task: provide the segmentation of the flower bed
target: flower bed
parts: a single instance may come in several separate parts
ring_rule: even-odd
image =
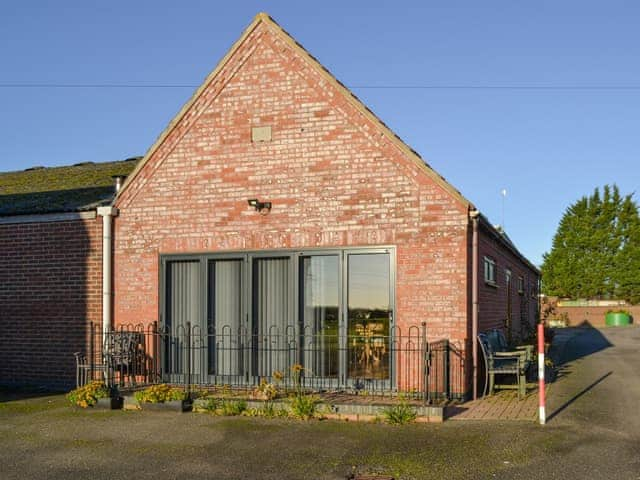
[[[166,384],[160,384],[151,386],[141,391],[135,392],[134,396],[140,408],[144,410],[159,411],[167,411],[184,412],[191,411],[193,403],[191,398],[183,389],[170,386]]]
[[[75,407],[83,408],[110,409],[117,409],[122,408],[122,398],[113,392],[101,381],[93,381],[81,387],[76,388],[66,395],[67,400]]]

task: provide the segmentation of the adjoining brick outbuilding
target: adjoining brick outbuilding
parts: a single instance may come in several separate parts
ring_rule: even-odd
[[[102,220],[97,217],[96,209],[111,202],[114,196],[114,176],[127,176],[140,158],[134,158],[127,161],[100,163],[88,162],[72,166],[55,168],[33,167],[24,171],[0,173],[0,384],[26,384],[62,388],[75,383],[74,352],[87,350],[90,323],[102,323]]]
[[[113,299],[113,312],[103,308],[105,326],[118,328],[133,324],[158,325],[174,333],[188,324],[210,332],[245,331],[260,335],[275,332],[298,340],[295,359],[336,387],[349,386],[365,375],[388,382],[389,389],[413,388],[391,374],[404,359],[389,353],[389,345],[376,343],[366,346],[377,364],[368,365],[366,374],[346,342],[353,337],[379,336],[387,342],[421,329],[430,340],[448,339],[455,346],[461,374],[457,396],[471,393],[475,332],[494,327],[505,328],[513,338],[524,336],[536,322],[538,270],[455,189],[441,177],[267,15],[259,14],[130,174],[113,202],[113,257],[101,259],[113,265],[113,288],[102,286]],[[202,375],[269,375],[273,367],[284,368],[291,364],[289,356],[256,351],[248,358],[221,352],[218,341],[202,346]],[[325,334],[342,343],[329,354],[316,340]],[[312,337],[314,351],[305,351]]]

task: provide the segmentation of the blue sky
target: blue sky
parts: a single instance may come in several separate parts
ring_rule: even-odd
[[[495,223],[502,222],[500,189],[506,188],[505,215],[506,230],[524,254],[537,264],[549,246],[562,212],[575,199],[606,183],[617,183],[625,194],[639,189],[640,178],[640,2],[628,1],[472,1],[422,2],[326,1],[319,2],[85,1],[4,2],[0,9],[0,84],[199,84],[259,11],[267,11],[391,127]],[[37,165],[53,166],[88,161],[108,161],[143,154],[191,94],[194,88],[0,88],[0,171],[17,170]],[[429,89],[363,88],[391,86],[499,86],[607,87],[603,89]]]

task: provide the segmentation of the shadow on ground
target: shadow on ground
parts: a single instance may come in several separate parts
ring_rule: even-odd
[[[584,321],[579,326],[555,330],[554,342],[549,354],[557,366],[562,366],[613,346],[600,330],[592,326],[588,321]]]
[[[58,390],[53,390],[46,388],[34,386],[30,387],[20,386],[21,387],[0,386],[0,403],[43,397],[45,397],[62,393]]]
[[[556,409],[547,417],[547,421],[551,420],[577,400],[584,395],[590,391],[595,387],[602,382],[614,372],[610,371],[603,375],[595,381],[583,389],[571,398]]]

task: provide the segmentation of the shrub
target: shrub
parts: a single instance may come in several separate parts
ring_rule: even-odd
[[[260,408],[247,408],[242,414],[243,416],[252,417],[259,417],[263,416],[262,412]]]
[[[253,417],[274,418],[286,418],[290,415],[286,409],[277,409],[272,402],[265,402],[264,406],[259,408],[248,408],[242,412],[242,415],[249,417]]]
[[[291,412],[291,416],[306,420],[315,417],[318,400],[315,396],[305,394],[302,384],[302,374],[305,369],[302,365],[298,364],[291,365],[291,370],[294,384],[295,392],[289,399]]]
[[[251,416],[259,416],[257,410],[259,409],[254,409],[248,410],[246,401],[242,400],[237,401],[215,398],[209,398],[205,406],[204,405],[205,410],[216,415],[229,416],[236,416],[244,414]]]
[[[270,383],[264,378],[262,378],[258,387],[255,388],[253,393],[255,397],[265,400],[272,400],[276,398],[278,394],[278,389],[275,383]]]
[[[227,416],[235,416],[243,414],[243,412],[247,410],[247,403],[243,400],[236,401],[226,400],[222,400],[220,408],[221,414]]]
[[[416,409],[404,401],[403,401],[398,404],[387,407],[382,411],[385,421],[390,424],[400,425],[410,423],[416,420],[417,414]]]
[[[94,381],[81,387],[75,389],[68,393],[66,397],[71,404],[84,408],[95,405],[99,398],[108,398],[110,394],[109,390],[103,382],[99,381]]]
[[[260,415],[267,418],[272,418],[276,416],[276,410],[274,405],[273,402],[265,402],[263,406],[259,411],[260,411]]]
[[[214,398],[208,398],[206,404],[203,406],[206,411],[215,413],[219,408],[220,410],[221,401],[220,399]]]
[[[187,393],[180,388],[174,387],[164,384],[160,384],[151,386],[141,391],[136,392],[134,395],[137,401],[141,403],[161,403],[178,400],[187,400]]]
[[[297,394],[289,398],[292,417],[293,416],[300,419],[307,420],[315,417],[318,400],[315,396],[301,394]]]
[[[190,390],[190,398],[193,399],[199,398],[203,398],[208,396],[210,392],[209,391],[202,388],[194,388]]]

